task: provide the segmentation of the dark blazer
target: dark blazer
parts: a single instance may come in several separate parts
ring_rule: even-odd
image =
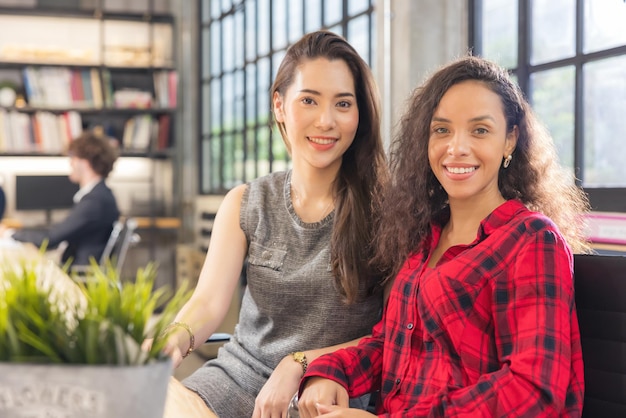
[[[98,262],[111,233],[113,224],[118,219],[120,215],[114,195],[105,182],[101,181],[77,203],[73,207],[65,220],[43,231],[31,230],[19,230],[12,236],[15,240],[32,243],[40,247],[44,240],[48,238],[48,247],[53,248],[57,246],[63,241],[67,241],[68,245],[62,256],[63,263],[72,258],[72,265],[88,265],[92,256]]]
[[[6,198],[5,193],[2,187],[0,185],[0,220],[3,218],[6,205]]]

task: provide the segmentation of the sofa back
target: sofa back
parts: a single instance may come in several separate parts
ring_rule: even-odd
[[[626,257],[605,255],[575,255],[574,262],[575,290],[583,353],[585,380],[585,395],[583,411],[583,418],[597,418],[626,417]]]

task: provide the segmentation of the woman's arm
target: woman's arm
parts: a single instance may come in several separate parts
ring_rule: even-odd
[[[295,361],[292,355],[288,355],[281,360],[264,386],[257,397],[253,417],[257,418],[271,413],[271,417],[275,413],[284,412],[293,396],[297,391],[304,373],[302,364]],[[327,347],[311,349],[303,351],[308,364],[326,354],[334,353],[341,349],[355,347],[365,341],[370,341],[372,337],[368,335],[343,343]],[[381,296],[386,302],[392,282],[388,280]]]
[[[213,333],[222,322],[227,312],[234,292],[239,283],[243,264],[247,251],[247,241],[239,221],[242,197],[247,185],[240,185],[227,193],[217,212],[212,231],[208,252],[196,287],[190,299],[183,307],[177,315],[175,321],[189,325],[195,338],[195,348],[203,344]],[[175,365],[178,366],[182,360],[182,356],[189,350],[190,338],[186,329],[182,327],[174,327],[168,335],[168,342],[164,351],[172,356]]]

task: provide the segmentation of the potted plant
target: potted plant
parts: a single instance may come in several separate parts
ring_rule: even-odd
[[[141,345],[145,339],[159,337],[191,293],[182,286],[172,297],[166,289],[154,289],[156,270],[153,264],[138,270],[134,281],[120,281],[113,268],[101,270],[95,263],[83,282],[74,284],[60,292],[58,282],[40,280],[50,272],[45,263],[21,261],[10,266],[5,261],[0,268],[0,380],[0,416],[7,418],[44,417],[56,418],[91,417],[162,417],[172,368],[169,359],[161,353],[163,339],[156,338],[150,350],[142,350]],[[73,294],[67,289],[78,289]]]

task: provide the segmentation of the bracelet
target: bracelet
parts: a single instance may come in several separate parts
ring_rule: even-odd
[[[289,354],[291,355],[293,360],[301,365],[303,370],[303,376],[306,372],[308,367],[308,360],[305,353],[303,352],[293,352]]]
[[[181,322],[173,322],[165,327],[159,336],[161,337],[165,335],[174,328],[181,327],[185,329],[189,334],[190,341],[190,345],[186,353],[182,357],[183,359],[190,355],[193,352],[195,343],[195,337],[189,325],[185,323]]]

